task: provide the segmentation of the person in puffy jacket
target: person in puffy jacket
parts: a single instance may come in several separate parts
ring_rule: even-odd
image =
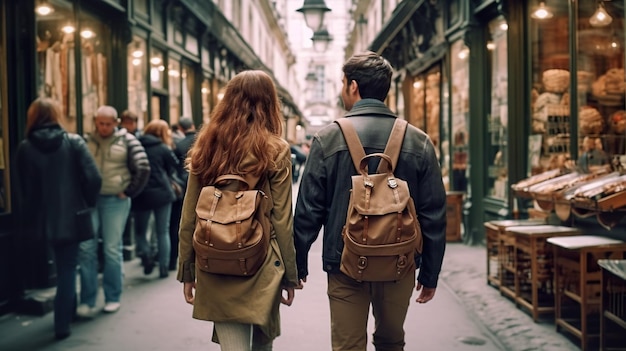
[[[57,286],[54,304],[54,324],[56,339],[64,339],[70,336],[70,324],[75,314],[77,261],[80,241],[83,233],[76,223],[77,213],[95,206],[102,180],[94,161],[82,138],[76,134],[66,132],[61,125],[62,119],[61,109],[53,99],[39,98],[32,103],[27,112],[26,138],[19,144],[16,157],[18,177],[17,197],[18,209],[18,217],[20,232],[25,238],[26,247],[51,245],[54,253],[57,277]],[[25,254],[32,254],[33,250],[29,249]]]
[[[87,137],[87,144],[91,153],[94,157],[103,180],[96,207],[95,224],[97,232],[101,235],[104,261],[102,282],[105,300],[104,312],[113,313],[119,311],[123,284],[123,246],[122,237],[131,206],[131,199],[137,196],[144,188],[150,173],[150,166],[143,147],[136,138],[125,129],[118,129],[118,118],[116,109],[106,105],[98,108],[94,119],[95,131]],[[97,313],[96,302],[99,283],[98,276],[98,238],[81,242],[79,256],[81,285],[80,302],[77,313],[80,317],[91,318]]]
[[[132,207],[135,218],[135,232],[137,243],[137,252],[142,261],[145,275],[150,274],[154,266],[154,260],[155,254],[147,237],[147,232],[150,215],[154,214],[156,238],[158,245],[158,253],[159,273],[160,279],[168,276],[171,246],[169,235],[170,217],[172,205],[176,198],[172,183],[177,181],[182,189],[182,181],[176,177],[179,162],[171,148],[172,140],[168,123],[163,120],[153,120],[148,123],[139,139],[145,150],[149,160],[151,172],[147,184],[139,195],[133,199]]]

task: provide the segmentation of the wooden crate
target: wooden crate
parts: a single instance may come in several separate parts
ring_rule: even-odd
[[[447,221],[446,236],[446,241],[461,241],[462,211],[463,200],[464,192],[455,192],[451,191],[447,193],[447,198],[446,217]]]

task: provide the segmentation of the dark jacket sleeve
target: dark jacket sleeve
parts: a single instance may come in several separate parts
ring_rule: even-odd
[[[437,286],[438,277],[442,266],[446,243],[446,195],[439,165],[432,142],[428,141],[424,145],[423,155],[421,168],[422,170],[421,178],[417,185],[418,189],[416,193],[420,195],[413,198],[416,206],[416,211],[421,228],[423,237],[423,244],[421,268],[419,270],[418,281],[426,287],[433,288]]]
[[[315,138],[312,143],[310,151],[301,181],[296,204],[294,222],[294,236],[296,251],[296,259],[298,270],[298,278],[302,279],[308,275],[308,253],[312,245],[318,237],[321,228],[325,223],[327,218],[326,197],[325,186],[326,180],[323,150],[317,138]],[[306,192],[301,190],[306,188]]]
[[[87,207],[94,207],[102,184],[102,179],[97,167],[94,159],[90,152],[84,140],[78,135],[70,135],[70,139],[72,142],[75,153],[76,161],[81,174],[79,174],[82,193]]]
[[[125,190],[124,193],[128,196],[132,198],[136,197],[144,188],[148,181],[150,173],[150,166],[148,158],[144,148],[139,141],[131,133],[126,133],[125,137],[127,141],[128,155],[127,162],[129,170],[131,174],[131,182]]]

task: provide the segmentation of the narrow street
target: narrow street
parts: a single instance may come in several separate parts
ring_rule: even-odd
[[[529,316],[500,295],[498,291],[485,283],[485,248],[480,246],[470,246],[460,243],[449,243],[447,249],[437,294],[431,302],[421,305],[414,302],[418,293],[414,293],[405,326],[407,351],[499,351],[575,351],[580,349],[556,332],[552,323],[533,323]],[[52,313],[41,316],[8,314],[0,318],[0,351],[64,351],[69,350],[104,351],[164,350],[198,351],[219,350],[219,346],[211,342],[212,323],[191,319],[191,307],[184,302],[181,283],[175,280],[174,274],[163,280],[157,278],[157,273],[149,277],[144,276],[139,259],[124,263],[126,277],[121,310],[114,314],[102,313],[92,320],[81,320],[74,323],[71,337],[62,341],[54,341]],[[281,306],[282,334],[274,343],[274,351],[317,351],[330,349],[330,326],[325,274],[321,268],[321,240],[317,240],[310,253],[310,275],[304,289],[297,291],[294,303],[291,307]],[[370,338],[374,319],[369,319]],[[103,297],[99,296],[99,306],[103,306]],[[371,344],[366,351],[375,350]]]

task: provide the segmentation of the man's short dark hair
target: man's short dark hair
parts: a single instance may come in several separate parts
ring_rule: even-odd
[[[123,111],[120,117],[120,120],[131,120],[135,122],[139,121],[138,120],[138,115],[133,112],[129,110],[124,110],[126,111]]]
[[[353,80],[357,82],[359,89],[359,93],[362,99],[369,98],[376,99],[382,101],[386,98],[390,88],[393,69],[390,63],[380,55],[370,51],[359,54],[356,54],[349,58],[344,64],[342,69],[348,85]]]
[[[181,117],[178,123],[178,125],[183,129],[181,130],[186,131],[193,127],[193,122],[192,118],[188,117]]]

